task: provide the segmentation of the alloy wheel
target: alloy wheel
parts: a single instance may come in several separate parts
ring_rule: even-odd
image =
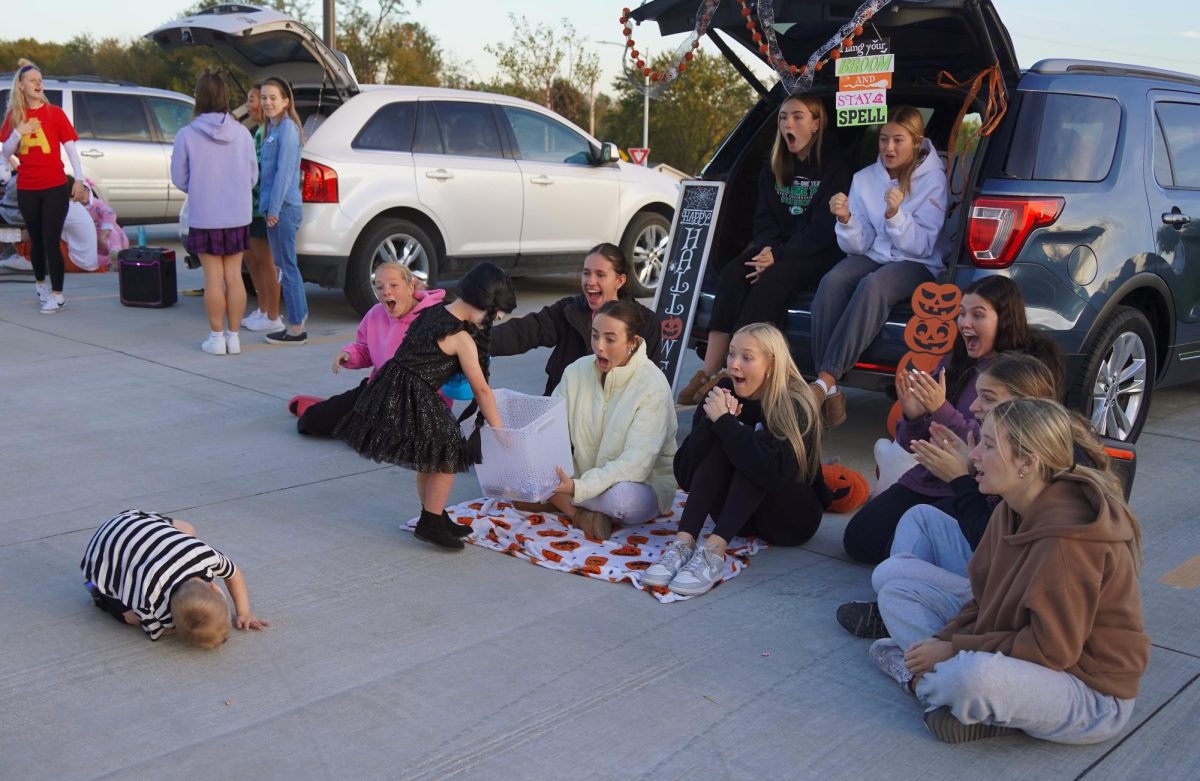
[[[1108,353],[1098,369],[1092,395],[1092,408],[1091,423],[1099,435],[1121,440],[1126,440],[1132,431],[1142,406],[1147,385],[1147,355],[1146,346],[1138,334],[1124,330],[1113,341]]]

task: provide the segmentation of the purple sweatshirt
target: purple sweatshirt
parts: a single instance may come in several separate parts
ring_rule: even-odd
[[[902,415],[896,427],[896,442],[906,450],[911,451],[911,441],[916,440],[925,440],[929,439],[930,423],[936,422],[946,426],[966,441],[969,432],[978,440],[980,429],[980,423],[969,410],[977,397],[975,382],[978,375],[978,367],[986,361],[980,361],[971,372],[959,397],[953,405],[949,399],[931,415],[926,415],[911,421]],[[918,464],[903,474],[896,483],[926,496],[939,498],[952,496],[954,492],[950,485],[932,474],[923,466]],[[949,357],[940,363],[935,375],[947,365]]]
[[[258,167],[253,139],[248,130],[227,113],[212,112],[200,115],[175,135],[171,165],[171,180],[177,188],[188,194],[188,228],[212,229],[236,228],[248,225],[251,220],[251,191],[258,178]]]

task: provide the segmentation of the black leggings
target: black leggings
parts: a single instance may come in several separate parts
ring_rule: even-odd
[[[64,261],[61,253],[60,242],[69,204],[69,186],[65,183],[61,186],[40,190],[30,190],[18,189],[17,197],[19,209],[29,234],[31,247],[30,258],[36,280],[43,283],[49,269],[51,291],[62,292],[64,280]]]
[[[690,492],[679,523],[679,530],[698,538],[708,515],[716,519],[714,532],[728,542],[740,534],[753,534],[773,545],[796,546],[806,542],[818,531],[824,508],[812,485],[792,481],[769,491],[754,483],[734,467],[720,446],[715,446],[708,452],[694,472],[689,486],[682,486]]]
[[[333,430],[339,421],[352,410],[359,396],[366,387],[369,380],[365,378],[360,384],[347,391],[311,405],[300,418],[298,422],[298,433],[315,436],[331,437]]]
[[[843,543],[846,553],[855,561],[875,565],[889,557],[892,541],[901,516],[912,507],[924,504],[931,505],[956,518],[953,497],[931,497],[896,483],[865,504],[851,519],[844,530]]]
[[[743,326],[751,323],[764,322],[783,327],[788,302],[798,290],[809,288],[815,289],[821,278],[843,255],[837,246],[815,253],[771,264],[753,284],[745,276],[754,269],[745,265],[760,250],[752,244],[725,265],[721,270],[710,322],[710,330],[731,334]]]

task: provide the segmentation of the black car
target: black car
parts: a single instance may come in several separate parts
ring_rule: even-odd
[[[888,38],[897,61],[888,103],[916,106],[926,118],[927,133],[942,154],[957,127],[967,141],[950,157],[951,201],[945,231],[953,246],[942,280],[964,287],[985,274],[1006,274],[1021,286],[1031,324],[1052,334],[1064,351],[1068,368],[1068,404],[1088,416],[1102,435],[1135,442],[1146,419],[1153,387],[1200,379],[1200,77],[1129,65],[1052,59],[1021,72],[1008,34],[991,0],[895,0],[869,22],[867,35]],[[691,345],[702,352],[718,267],[750,241],[756,178],[772,142],[783,86],[768,89],[738,61],[736,47],[761,57],[736,3],[721,4],[708,35],[762,96],[725,139],[703,171],[701,178],[724,181],[727,187]],[[789,62],[802,63],[851,17],[856,4],[798,0],[774,2],[780,47]],[[905,347],[902,330],[912,311],[902,304],[844,382],[853,386],[887,391]],[[939,71],[965,83],[992,68],[1005,108],[993,133],[980,139],[970,130],[993,117],[985,87],[964,108],[965,87],[939,87]],[[665,36],[693,29],[694,0],[653,0],[632,12],[635,20],[656,20]],[[785,330],[802,371],[811,372],[810,291],[799,291],[789,308]],[[836,128],[836,139],[860,169],[875,160],[877,126]],[[832,104],[837,81],[828,69],[816,79],[812,89]],[[686,75],[673,89],[688,89]]]

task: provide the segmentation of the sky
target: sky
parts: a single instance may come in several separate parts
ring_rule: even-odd
[[[1048,57],[1109,60],[1200,74],[1200,14],[1193,12],[1194,0],[1036,0],[993,0],[1012,37],[1022,67]],[[508,42],[511,36],[510,13],[527,18],[532,23],[557,24],[566,17],[580,34],[594,44],[609,84],[621,71],[622,37],[618,19],[623,4],[634,7],[640,0],[425,0],[420,4],[407,0],[408,17],[430,29],[450,57],[464,65],[467,76],[483,80],[494,74],[496,60],[483,49],[489,43]],[[156,0],[152,2],[54,0],[56,26],[48,25],[45,14],[27,13],[8,15],[0,36],[9,39],[24,37],[62,41],[87,31],[97,38],[133,39],[174,18],[193,3],[189,0]],[[641,49],[674,49],[683,39],[678,35],[664,40],[649,24],[633,34]],[[320,4],[313,1],[311,17],[320,25]],[[15,64],[0,64],[1,71]],[[369,8],[375,0],[363,0]],[[599,42],[618,42],[617,47]]]

